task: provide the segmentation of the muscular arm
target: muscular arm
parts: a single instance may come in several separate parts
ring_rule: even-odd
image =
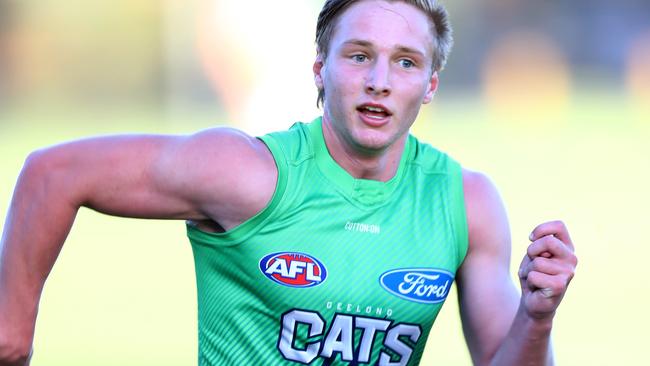
[[[38,151],[29,156],[17,182],[0,243],[0,365],[4,365],[3,360],[14,360],[16,364],[23,364],[31,348],[39,299],[44,284],[72,225],[79,207],[85,206],[110,215],[145,218],[208,220],[216,221],[224,228],[230,228],[250,217],[266,205],[273,192],[277,173],[270,153],[260,141],[230,129],[214,129],[191,136],[125,136],[103,137],[73,142]]]
[[[537,227],[531,235],[531,243],[520,268],[521,296],[517,291],[509,274],[511,242],[505,210],[495,187],[486,177],[478,173],[464,171],[464,184],[470,244],[467,256],[458,274],[459,299],[464,332],[473,361],[476,365],[532,365],[553,364],[550,346],[550,335],[553,317],[572,276],[576,262],[566,228],[559,222],[546,223]]]

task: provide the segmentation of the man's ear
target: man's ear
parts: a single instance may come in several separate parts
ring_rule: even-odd
[[[437,89],[439,81],[437,72],[435,71],[434,71],[428,84],[426,93],[423,100],[423,104],[427,104],[430,103]]]
[[[312,70],[313,70],[314,76],[315,85],[317,86],[318,90],[323,90],[323,78],[321,73],[324,66],[324,61],[322,56],[319,51],[314,62]]]

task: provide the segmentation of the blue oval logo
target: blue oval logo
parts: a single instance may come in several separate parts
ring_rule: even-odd
[[[300,288],[316,286],[324,282],[327,276],[327,271],[323,263],[314,257],[304,253],[294,252],[280,252],[269,254],[262,258],[259,263],[260,269],[265,276],[277,283],[287,286]]]
[[[404,269],[397,269],[388,271],[382,274],[380,278],[380,283],[382,287],[392,294],[404,299],[411,301],[428,304],[434,304],[443,302],[449,293],[454,278],[453,274],[445,270],[424,268],[408,268]]]

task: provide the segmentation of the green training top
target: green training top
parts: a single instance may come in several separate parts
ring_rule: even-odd
[[[456,271],[466,254],[468,239],[460,165],[446,155],[409,135],[396,175],[386,182],[353,178],[332,159],[325,145],[320,118],[309,124],[297,123],[288,131],[269,134],[261,138],[273,154],[278,170],[276,190],[266,208],[239,226],[224,233],[208,233],[187,225],[195,261],[198,293],[199,337],[199,365],[417,365],[422,355],[428,334],[452,284]]]

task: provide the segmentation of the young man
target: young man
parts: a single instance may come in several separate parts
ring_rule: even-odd
[[[199,364],[247,365],[340,364],[418,365],[429,331],[455,277],[458,288],[463,325],[472,358],[476,364],[515,365],[552,363],[549,339],[554,315],[572,277],[577,262],[567,230],[561,222],[543,223],[534,229],[519,272],[522,293],[520,297],[509,277],[510,239],[505,211],[494,186],[480,173],[463,170],[454,160],[407,134],[422,104],[432,100],[451,40],[446,14],[431,1],[328,0],[320,14],[317,33],[318,54],[312,70],[323,102],[323,118],[257,139],[232,129],[218,128],[187,136],[112,136],[78,141],[38,151],[29,156],[19,179],[3,233],[0,267],[0,365],[28,364],[41,289],[81,205],[110,215],[187,220],[196,263],[199,315]]]

